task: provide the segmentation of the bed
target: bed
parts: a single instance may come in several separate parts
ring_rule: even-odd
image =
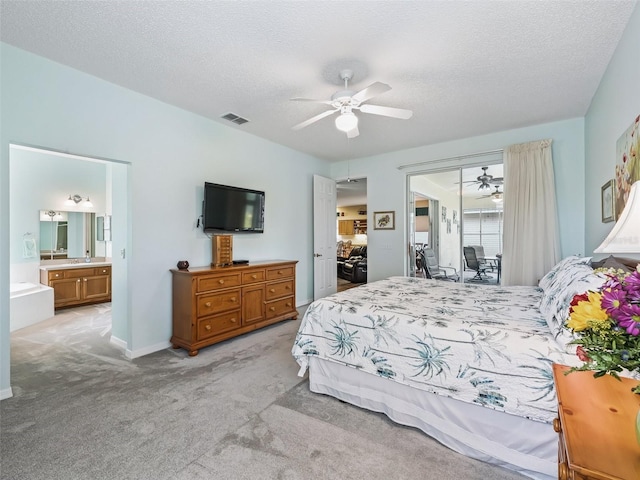
[[[293,345],[292,354],[300,366],[301,377],[308,369],[310,391],[329,395],[357,406],[384,413],[398,423],[416,427],[459,453],[517,471],[532,478],[545,479],[557,478],[557,436],[552,426],[557,410],[551,363],[579,364],[562,324],[573,295],[601,285],[605,275],[594,273],[587,258],[572,257],[562,261],[540,281],[540,287],[505,287],[447,282],[418,278],[394,277],[374,282],[314,301],[306,310]]]

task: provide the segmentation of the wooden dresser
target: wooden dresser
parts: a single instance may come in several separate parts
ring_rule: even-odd
[[[185,348],[191,356],[195,356],[200,348],[249,332],[286,319],[296,319],[298,315],[295,305],[295,271],[297,261],[279,261],[254,262],[249,264],[220,267],[198,267],[185,270],[172,269],[172,312],[173,334],[170,340],[174,348]]]
[[[618,480],[640,480],[640,446],[636,440],[635,427],[636,415],[640,407],[640,395],[633,394],[631,390],[639,381],[626,378],[619,381],[608,375],[597,379],[593,379],[593,372],[588,371],[563,374],[570,368],[562,365],[554,364],[553,371],[558,401],[559,418],[554,421],[554,428],[559,434],[559,457],[558,476],[559,480],[581,480],[585,479]]]

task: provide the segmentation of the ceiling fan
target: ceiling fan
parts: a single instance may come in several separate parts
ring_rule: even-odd
[[[487,198],[491,198],[491,200],[497,203],[501,203],[503,200],[503,192],[499,191],[500,185],[496,185],[495,187],[495,191],[490,193],[490,194],[479,197],[477,197],[478,199]]]
[[[353,78],[353,71],[346,69],[340,72],[340,77],[344,82],[344,89],[333,94],[330,100],[319,100],[300,98],[292,98],[291,101],[303,101],[319,103],[329,105],[332,109],[328,110],[294,126],[292,130],[299,130],[307,126],[333,114],[339,112],[340,114],[335,121],[336,128],[346,133],[348,138],[354,138],[359,135],[358,124],[358,118],[353,111],[357,110],[361,112],[401,119],[410,119],[413,113],[411,110],[367,104],[366,101],[392,89],[389,85],[379,82],[375,82],[362,90],[355,92],[348,89],[348,82]]]
[[[478,190],[489,189],[494,185],[503,185],[503,177],[494,177],[487,173],[488,167],[482,167],[483,173],[475,180],[463,182],[464,183],[479,184]]]

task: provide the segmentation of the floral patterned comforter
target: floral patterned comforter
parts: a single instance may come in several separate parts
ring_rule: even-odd
[[[309,306],[301,322],[292,351],[293,356],[301,367],[300,376],[306,371],[309,355],[353,367],[415,388],[543,422],[552,422],[557,410],[551,363],[574,363],[556,343],[539,308],[542,292],[537,287],[504,287],[464,284],[405,277],[391,277],[329,296],[314,302]]]

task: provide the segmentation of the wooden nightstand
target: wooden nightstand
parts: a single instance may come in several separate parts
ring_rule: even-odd
[[[563,374],[570,368],[562,365],[554,364],[553,370],[558,402],[559,419],[554,420],[554,428],[559,434],[559,459],[558,474],[559,480],[601,479],[606,480],[640,480],[640,450],[635,433],[635,419],[640,406],[640,395],[635,395],[630,391],[639,381],[625,378],[619,381],[609,375],[597,379],[593,379],[593,371],[575,372],[568,375]]]

